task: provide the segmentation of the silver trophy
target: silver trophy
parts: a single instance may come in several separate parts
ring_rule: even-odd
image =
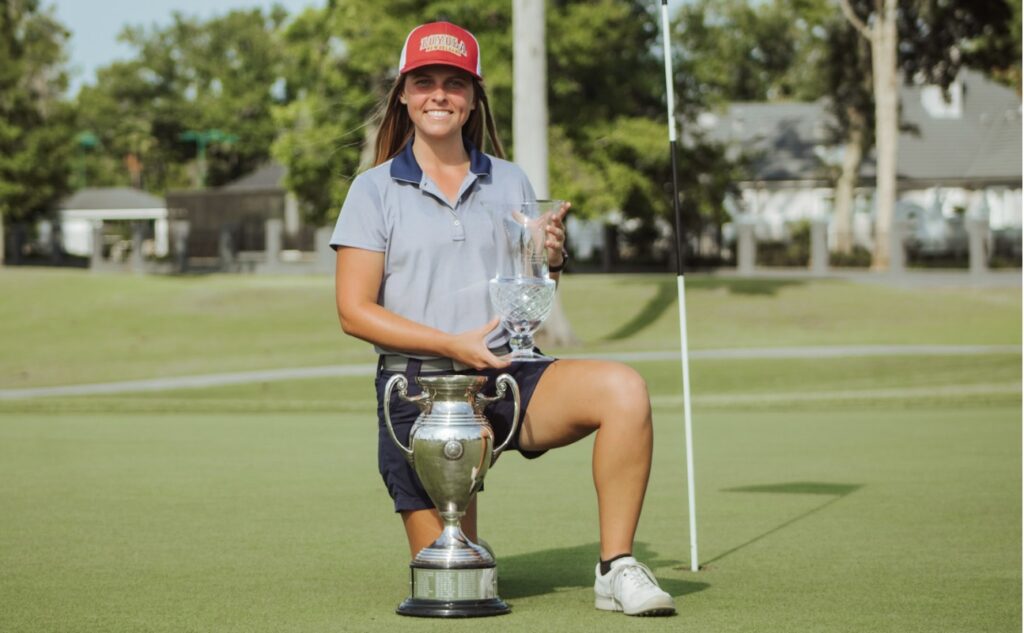
[[[496,560],[486,549],[468,539],[460,527],[460,521],[473,497],[479,489],[490,466],[515,435],[520,414],[520,396],[517,383],[509,374],[502,374],[496,379],[496,396],[489,397],[478,394],[488,381],[485,376],[455,375],[417,377],[416,382],[424,392],[415,396],[407,396],[408,382],[402,374],[396,374],[387,382],[384,392],[384,417],[391,440],[404,452],[445,523],[441,536],[417,554],[411,562],[411,595],[396,608],[400,615],[432,617],[478,617],[508,613],[511,609],[497,594]],[[492,427],[481,412],[487,405],[504,397],[507,387],[511,390],[514,404],[512,428],[504,442],[496,448]],[[393,429],[389,408],[392,391],[397,387],[399,398],[416,405],[422,411],[410,430],[409,447],[402,445]]]
[[[559,200],[490,205],[495,214],[495,221],[500,227],[498,239],[500,244],[503,235],[506,248],[505,256],[500,260],[497,274],[489,283],[490,298],[504,328],[510,335],[511,353],[503,358],[510,361],[538,361],[551,359],[534,351],[533,335],[550,313],[554,304],[556,284],[549,276],[546,248],[547,228],[553,215],[559,211],[565,203]]]

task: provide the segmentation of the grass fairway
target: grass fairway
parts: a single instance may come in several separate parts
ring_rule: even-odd
[[[143,277],[91,274],[82,271],[0,270],[0,338],[5,346],[0,358],[0,388],[18,388],[343,363],[374,362],[369,346],[339,333],[330,278],[214,275],[207,277]],[[1021,344],[1021,289],[902,289],[832,280],[817,281],[764,279],[746,280],[699,276],[687,281],[688,336],[691,349],[866,344]],[[665,275],[568,275],[558,290],[582,347],[566,351],[602,352],[679,349],[675,276]]]
[[[595,611],[591,586],[598,539],[588,440],[529,462],[508,454],[491,470],[481,501],[481,531],[498,553],[501,593],[513,606],[513,614],[480,622],[403,619],[392,612],[408,590],[404,535],[377,474],[374,405],[367,378],[318,379],[151,393],[0,401],[0,632],[188,632],[453,631],[581,631],[1015,632],[1021,630],[1021,354],[994,353],[975,356],[696,360],[692,364],[701,572],[690,573],[679,369],[674,362],[637,362],[649,383],[655,408],[657,454],[636,549],[678,601],[679,617],[638,620]],[[337,335],[329,298],[321,305],[324,280],[234,278],[160,279],[4,272],[0,284],[12,296],[35,299],[31,325],[5,302],[0,309],[0,331],[18,356],[0,356],[1,388],[303,364],[366,361],[366,349]],[[754,284],[700,278],[688,283],[691,329],[700,347],[892,343],[1020,344],[1020,289],[906,291],[836,282]],[[564,301],[587,352],[672,347],[675,307],[661,295],[662,276],[566,278]],[[87,285],[76,301],[93,303],[61,312],[55,298],[30,291],[36,281],[49,293]],[[127,353],[145,323],[166,339],[149,355]],[[77,324],[76,335],[50,323],[56,313]],[[176,309],[204,319],[167,317]],[[890,332],[881,325],[898,313]]]

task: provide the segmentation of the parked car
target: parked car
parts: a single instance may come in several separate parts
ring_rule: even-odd
[[[968,250],[968,237],[963,215],[945,216],[938,207],[926,208],[910,201],[898,201],[896,211],[896,218],[903,223],[904,229],[903,243],[908,256],[912,258],[932,258],[951,257],[955,259],[966,258]]]

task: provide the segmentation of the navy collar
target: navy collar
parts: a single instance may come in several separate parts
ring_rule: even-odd
[[[390,168],[390,174],[393,179],[419,185],[423,177],[423,173],[415,158],[412,148],[414,138],[411,138],[400,153],[393,158]],[[479,176],[491,174],[492,163],[489,157],[477,149],[469,139],[463,137],[464,146],[470,158],[470,172]]]

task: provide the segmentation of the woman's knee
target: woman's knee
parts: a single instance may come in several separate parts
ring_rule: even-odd
[[[609,400],[607,409],[616,419],[625,421],[632,424],[649,425],[651,420],[650,409],[650,398],[646,380],[635,370],[627,365],[614,363],[604,372],[603,389]]]

